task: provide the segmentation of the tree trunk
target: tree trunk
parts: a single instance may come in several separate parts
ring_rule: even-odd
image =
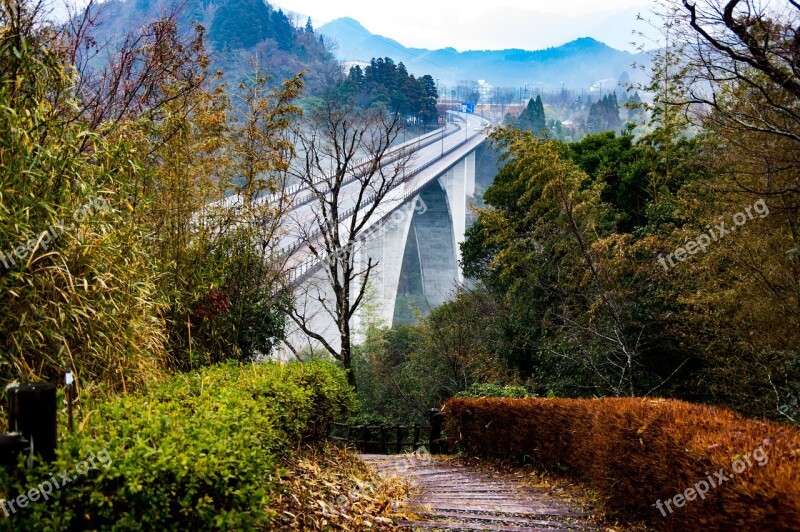
[[[355,376],[352,367],[352,363],[351,350],[352,350],[350,334],[350,328],[349,323],[344,323],[341,332],[341,359],[347,375],[348,383],[352,386],[354,390],[357,390],[357,386]]]

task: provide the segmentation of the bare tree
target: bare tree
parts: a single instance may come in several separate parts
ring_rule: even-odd
[[[205,29],[196,24],[190,32],[182,32],[178,27],[186,1],[181,1],[161,11],[147,24],[129,31],[120,42],[99,42],[96,36],[106,14],[106,5],[90,0],[87,5],[79,10],[71,6],[69,20],[57,30],[58,50],[65,63],[74,69],[74,93],[77,99],[77,107],[61,114],[64,121],[80,121],[103,135],[108,134],[118,124],[129,118],[148,115],[157,119],[165,106],[178,101],[184,106],[183,112],[188,115],[191,111],[189,103],[194,93],[208,81],[207,67],[209,63],[205,50]],[[88,140],[81,147],[82,151],[89,146]]]
[[[800,97],[800,36],[797,26],[800,3],[788,0],[792,6],[782,11],[767,12],[765,3],[754,0],[707,1],[700,4],[683,0],[683,4],[689,15],[689,24],[700,38],[700,43],[705,45],[697,48],[698,58],[702,60],[706,71],[714,82],[733,79],[755,81],[751,73],[746,72],[747,66],[766,75],[772,83],[791,93],[796,97]]]
[[[673,12],[672,16],[682,18],[686,32],[683,38],[692,43],[687,58],[692,89],[690,101],[703,111],[703,121],[712,121],[726,129],[735,130],[734,138],[746,135],[766,135],[777,141],[800,142],[800,116],[796,104],[800,94],[800,3],[791,1],[780,7],[781,2],[769,4],[754,0],[706,0],[699,2],[682,1],[683,11]]]
[[[347,370],[349,383],[355,387],[355,379],[351,369],[352,338],[351,323],[364,299],[370,277],[378,264],[370,257],[361,265],[356,260],[359,239],[384,213],[383,203],[389,193],[402,182],[412,153],[404,150],[392,150],[392,146],[402,128],[401,116],[376,107],[365,110],[341,102],[325,101],[310,112],[307,122],[298,128],[297,133],[300,163],[295,167],[295,175],[301,184],[301,201],[307,196],[310,202],[296,210],[298,227],[303,246],[300,251],[307,253],[322,265],[328,287],[333,293],[332,301],[325,296],[326,290],[317,290],[311,296],[319,306],[318,310],[329,316],[337,326],[339,347],[316,328],[307,309],[299,308],[291,310],[291,316],[302,332],[317,342]]]

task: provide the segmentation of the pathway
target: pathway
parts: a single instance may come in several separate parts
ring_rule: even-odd
[[[358,456],[382,475],[393,475],[409,481],[413,489],[406,505],[415,518],[399,523],[413,529],[513,531],[573,531],[598,530],[587,515],[579,511],[574,504],[565,499],[549,494],[547,489],[526,486],[507,475],[489,472],[472,466],[462,465],[424,455],[384,455],[362,454]]]

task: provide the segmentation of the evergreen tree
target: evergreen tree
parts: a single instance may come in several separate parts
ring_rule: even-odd
[[[621,127],[622,123],[620,119],[618,102],[615,94],[613,93],[604,97],[591,105],[587,122],[587,128],[590,133],[599,133],[605,131],[618,131]]]
[[[631,95],[625,105],[628,109],[628,121],[636,123],[641,123],[644,117],[642,100],[637,90]]]
[[[438,114],[436,107],[436,101],[438,97],[438,92],[436,88],[435,82],[431,75],[424,75],[419,81],[422,97],[419,103],[418,117],[425,123],[430,123],[437,120]]]
[[[438,96],[434,80],[429,74],[417,79],[409,74],[403,62],[395,64],[392,58],[373,58],[365,69],[355,66],[350,69],[347,79],[338,88],[338,93],[344,97],[355,97],[362,108],[367,108],[379,102],[393,112],[397,112],[406,117],[414,116],[424,123],[432,123],[437,119],[436,100]]]
[[[277,11],[272,13],[272,23],[275,33],[274,37],[278,44],[278,47],[282,50],[290,50],[294,41],[295,28],[291,24],[287,16],[280,9]]]
[[[535,99],[530,99],[526,108],[520,116],[517,122],[517,127],[522,130],[527,130],[532,132],[538,136],[544,136],[547,130],[546,123],[546,118],[541,97],[540,95]]]
[[[314,32],[312,22],[310,17],[308,17],[305,27],[305,33],[309,34],[313,34]]]
[[[363,71],[360,66],[356,65],[349,70],[348,80],[359,88],[363,86],[365,82],[365,77]]]

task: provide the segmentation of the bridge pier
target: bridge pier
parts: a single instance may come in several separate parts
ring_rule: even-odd
[[[446,192],[440,183],[440,179],[428,185],[420,194],[420,200],[425,206],[425,211],[417,213],[414,217],[409,238],[414,240],[408,247],[409,251],[416,249],[420,275],[423,300],[426,308],[419,309],[425,314],[448,300],[454,291],[455,285],[458,279],[458,267],[456,251],[454,247],[455,242],[453,237],[454,225]],[[406,264],[413,264],[412,260]]]
[[[476,158],[475,151],[473,151],[464,159],[465,165],[465,178],[466,188],[465,192],[468,197],[473,198],[475,193],[476,171]]]
[[[463,272],[461,266],[461,252],[460,245],[465,239],[467,207],[467,196],[474,196],[475,188],[475,155],[473,151],[444,174],[438,180],[447,195],[447,204],[452,222],[453,230],[452,237],[454,245],[457,268],[457,279],[459,283],[463,283]]]
[[[365,241],[358,255],[359,265],[358,271],[363,271],[366,267],[368,258],[372,258],[373,263],[378,263],[370,275],[368,301],[365,303],[373,308],[380,323],[387,326],[392,324],[406,245],[415,211],[418,206],[418,196],[412,201],[403,204],[388,215],[375,230],[370,230],[365,236]],[[365,330],[364,312],[358,312],[353,328],[361,336]]]

